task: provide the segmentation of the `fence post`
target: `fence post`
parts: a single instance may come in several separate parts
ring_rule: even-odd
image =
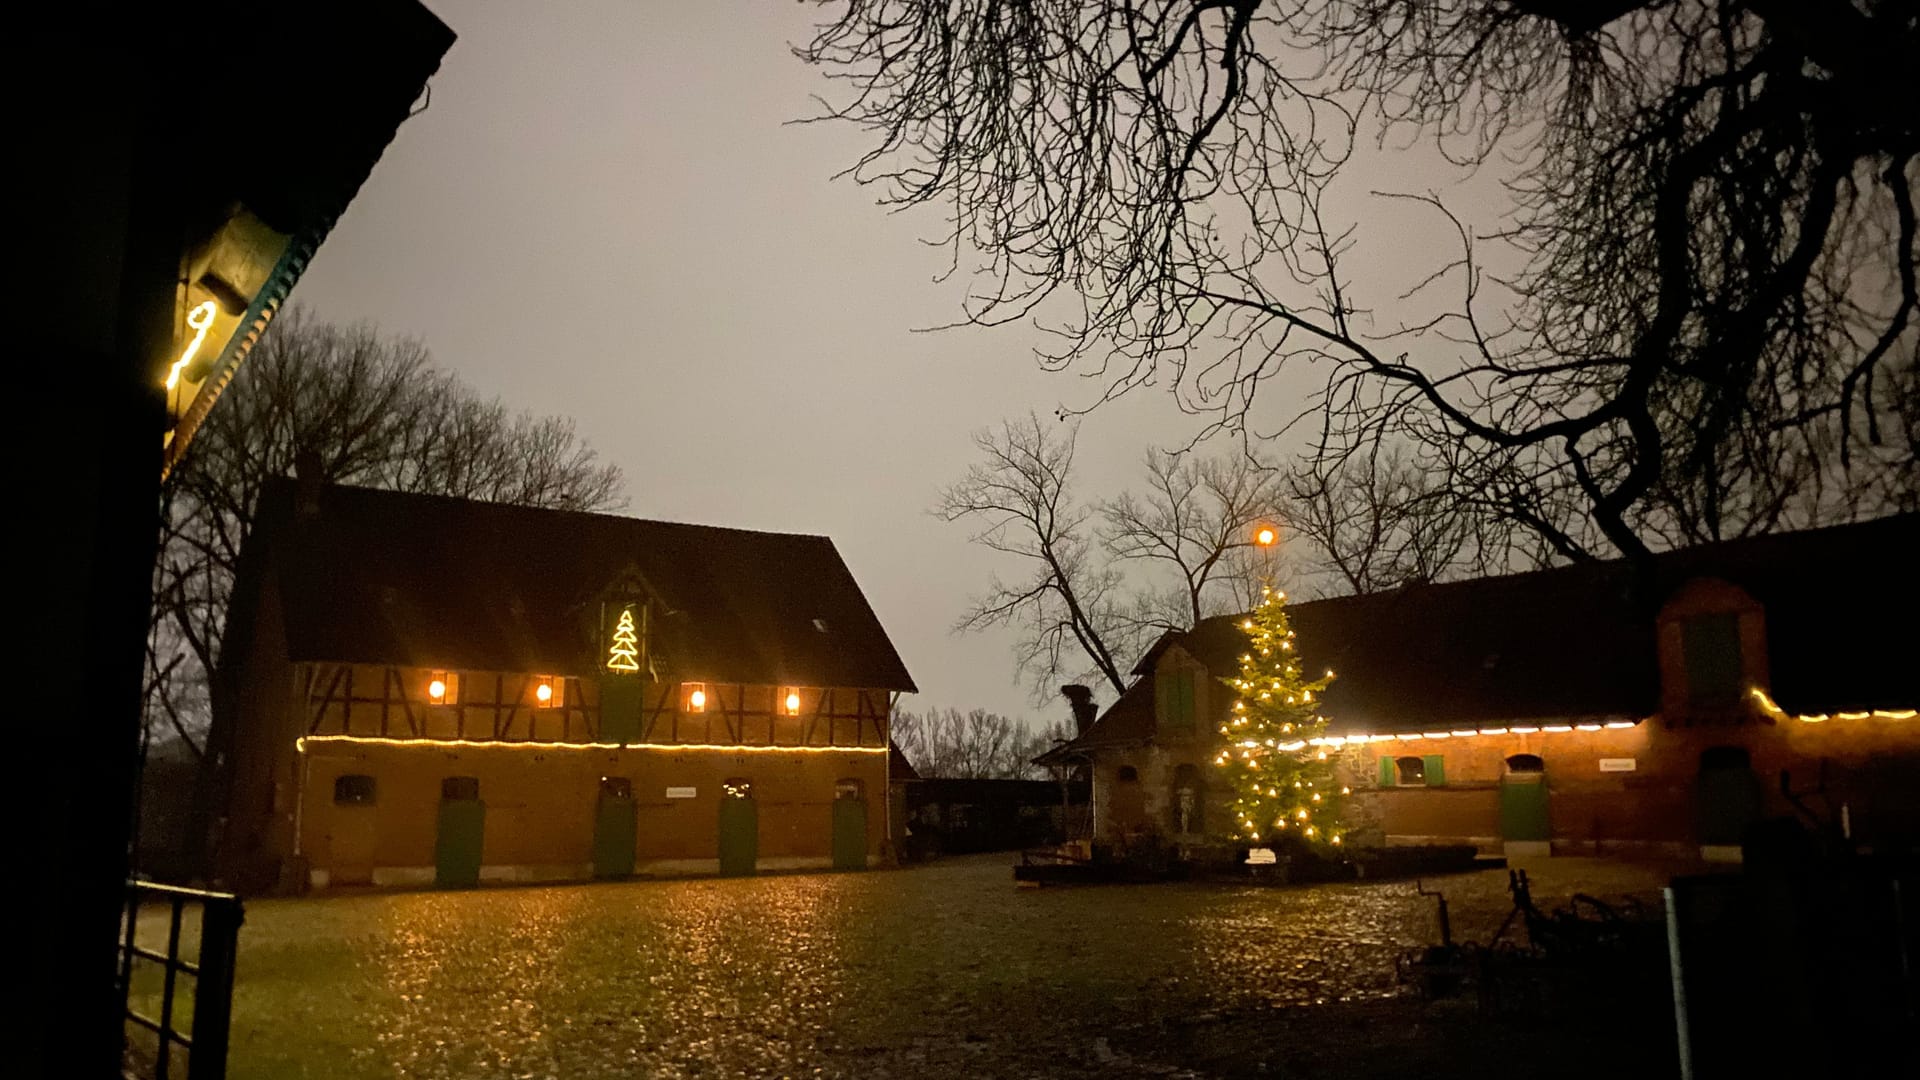
[[[1681,1080],[1693,1080],[1694,1070],[1684,972],[1681,899],[1673,884],[1663,888],[1666,911],[1667,938],[1670,962],[1670,974]]]
[[[202,933],[199,956],[188,1080],[224,1080],[226,1070],[238,934],[244,919],[242,902],[237,898],[207,899],[202,908]]]

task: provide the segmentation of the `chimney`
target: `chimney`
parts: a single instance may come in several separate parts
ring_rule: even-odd
[[[1079,684],[1069,684],[1061,688],[1061,693],[1068,699],[1073,714],[1076,734],[1084,734],[1096,718],[1098,710],[1094,702],[1091,687]]]
[[[296,517],[310,517],[318,514],[320,489],[322,485],[320,460],[318,454],[310,448],[299,450],[295,456],[293,470],[295,481],[295,494],[294,501]]]

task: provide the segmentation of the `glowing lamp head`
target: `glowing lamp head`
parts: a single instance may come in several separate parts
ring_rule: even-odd
[[[799,693],[790,691],[785,696],[783,700],[784,710],[789,715],[797,715],[800,709],[801,702]]]
[[[703,688],[696,687],[689,692],[688,703],[691,711],[702,711],[706,708],[707,696]]]
[[[435,677],[428,685],[428,691],[431,701],[436,704],[444,702],[447,687],[444,680]]]
[[[1270,526],[1260,526],[1254,534],[1255,543],[1262,547],[1271,547],[1277,543],[1278,535],[1276,530]]]
[[[536,686],[535,697],[542,705],[551,704],[554,694],[553,687],[550,682],[542,681]]]

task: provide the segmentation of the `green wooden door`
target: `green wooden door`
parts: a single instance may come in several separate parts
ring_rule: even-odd
[[[833,801],[832,828],[832,846],[833,868],[840,870],[866,869],[867,865],[867,806],[865,798],[838,798]]]
[[[593,844],[593,874],[599,878],[618,878],[632,875],[635,864],[636,838],[636,806],[629,788],[614,789],[603,783],[596,811]]]
[[[1502,840],[1509,841],[1548,841],[1551,837],[1548,807],[1548,791],[1543,773],[1510,773],[1503,778],[1499,803]]]
[[[731,876],[745,876],[755,874],[757,867],[757,847],[758,833],[756,804],[752,798],[723,797],[720,803],[719,818],[719,861],[721,874]]]
[[[1733,748],[1713,748],[1704,753],[1696,787],[1696,827],[1699,844],[1713,846],[1735,846],[1743,842],[1747,828],[1761,817],[1763,806],[1762,786],[1744,750]]]
[[[482,857],[485,810],[485,804],[478,798],[443,798],[439,806],[435,853],[436,885],[443,887],[470,887],[478,884]]]

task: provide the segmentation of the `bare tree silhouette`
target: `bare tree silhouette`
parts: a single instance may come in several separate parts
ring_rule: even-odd
[[[845,90],[816,117],[858,124],[875,140],[849,172],[892,205],[944,204],[954,268],[981,263],[964,319],[984,325],[1042,315],[1063,341],[1042,362],[1099,378],[1105,400],[1157,383],[1214,430],[1255,437],[1258,393],[1279,371],[1310,365],[1316,389],[1291,417],[1308,422],[1317,474],[1395,444],[1416,448],[1460,511],[1518,526],[1561,558],[1647,554],[1661,546],[1920,505],[1920,428],[1916,428],[1916,117],[1911,71],[1920,70],[1920,14],[1892,0],[1496,0],[1459,4],[1425,0],[1043,0],[1033,3],[844,0],[799,53]],[[1330,219],[1328,190],[1350,175],[1358,139],[1431,138],[1456,162],[1500,170],[1510,203],[1504,231],[1480,236],[1429,191],[1382,193],[1439,217],[1458,242],[1384,320],[1344,266],[1363,223]]]
[[[1126,668],[1152,638],[1165,631],[1189,628],[1206,616],[1240,608],[1260,567],[1247,557],[1257,522],[1278,520],[1283,492],[1281,473],[1245,453],[1206,459],[1194,453],[1149,452],[1144,463],[1146,485],[1109,501],[1082,501],[1074,489],[1073,466],[1077,429],[1069,424],[1055,429],[1033,414],[975,435],[982,456],[961,480],[943,489],[933,512],[944,520],[974,525],[973,541],[1010,558],[1021,572],[1008,580],[995,576],[956,625],[961,632],[1006,625],[1020,630],[1016,664],[1031,680],[1036,700],[1050,699],[1063,678],[1099,677],[1118,694],[1127,689]]]

